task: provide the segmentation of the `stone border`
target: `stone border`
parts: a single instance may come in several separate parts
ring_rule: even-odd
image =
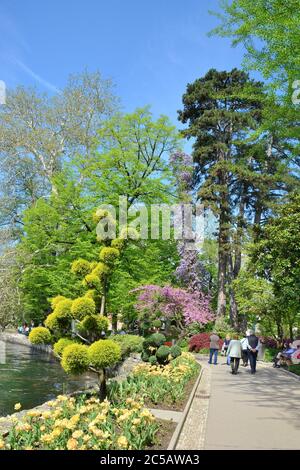
[[[182,430],[189,412],[195,395],[203,374],[204,369],[201,365],[201,370],[192,390],[190,394],[190,396],[182,414],[182,415],[178,423],[171,439],[168,446],[167,450],[175,450]]]
[[[2,339],[2,341],[13,344],[24,346],[32,350],[42,352],[50,355],[54,357],[56,357],[51,347],[52,346],[44,345],[35,345],[29,342],[28,337],[24,335],[17,333],[12,333],[2,332],[4,333],[0,333],[0,342]]]

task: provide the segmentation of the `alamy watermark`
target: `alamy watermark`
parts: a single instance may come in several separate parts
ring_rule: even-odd
[[[152,204],[148,206],[140,204],[129,208],[126,196],[120,196],[119,199],[118,207],[108,204],[104,204],[99,207],[95,215],[99,214],[99,220],[96,230],[97,236],[99,240],[106,240],[118,238],[137,238],[145,240],[149,239],[154,240],[162,239],[163,240],[184,240],[188,245],[188,249],[200,249],[203,243],[206,224],[204,206],[201,204]]]
[[[0,80],[0,105],[2,105],[6,104],[6,85],[4,81]]]

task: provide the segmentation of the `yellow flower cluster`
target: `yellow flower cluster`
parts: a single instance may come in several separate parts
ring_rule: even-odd
[[[10,448],[15,449],[48,449],[52,450],[61,449],[73,450],[104,449],[136,449],[141,448],[140,439],[141,435],[145,434],[145,442],[150,442],[159,426],[150,411],[144,407],[142,402],[128,398],[125,405],[112,406],[110,402],[106,400],[102,402],[96,397],[77,400],[73,397],[61,395],[47,404],[51,409],[42,411],[32,410],[26,413],[21,420],[13,419],[13,429],[8,439],[0,440],[0,449]],[[26,446],[22,443],[26,440]]]

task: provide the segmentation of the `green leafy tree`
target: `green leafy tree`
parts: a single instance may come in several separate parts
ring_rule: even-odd
[[[277,216],[269,220],[262,231],[258,242],[254,245],[251,257],[253,263],[258,274],[272,284],[273,291],[275,298],[275,306],[278,318],[277,325],[278,338],[282,338],[284,333],[283,328],[284,323],[288,326],[288,333],[293,338],[293,328],[299,326],[299,318],[300,306],[299,299],[300,285],[299,281],[300,277],[300,247],[299,232],[300,212],[299,208],[300,198],[299,194],[295,193],[290,196],[289,201],[278,210]]]

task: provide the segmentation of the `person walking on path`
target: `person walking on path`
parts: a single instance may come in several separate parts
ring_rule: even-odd
[[[228,349],[231,339],[231,338],[230,334],[227,334],[222,347],[222,352],[225,356],[227,355],[227,365],[230,365],[230,356],[228,355],[227,354]]]
[[[249,332],[246,332],[246,335],[240,340],[241,344],[242,352],[242,357],[243,365],[244,367],[248,366],[248,346],[247,333]]]
[[[251,370],[251,374],[255,374],[256,372],[256,368],[257,358],[259,346],[259,340],[257,336],[255,335],[253,331],[248,332],[250,333],[248,337],[247,338],[247,344],[248,356],[250,364]]]
[[[242,356],[242,350],[241,343],[238,338],[238,334],[234,334],[232,339],[229,344],[228,351],[227,349],[227,354],[230,358],[230,362],[232,371],[231,373],[235,375],[239,372],[238,371],[240,360]]]
[[[214,331],[210,337],[210,348],[209,359],[208,363],[211,364],[212,364],[212,359],[214,356],[214,362],[215,366],[217,364],[217,360],[219,348],[219,344],[220,338]]]

